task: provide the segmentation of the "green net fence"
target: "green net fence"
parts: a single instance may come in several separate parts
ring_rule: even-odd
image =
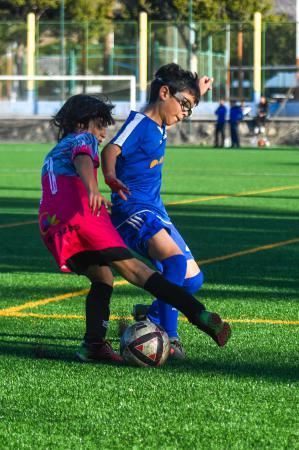
[[[159,66],[172,61],[203,74],[211,75],[215,79],[213,93],[209,94],[209,101],[215,101],[221,97],[233,97],[248,100],[253,97],[253,52],[254,32],[252,23],[197,22],[193,23],[150,21],[148,28],[148,59],[142,62],[148,66],[148,79],[150,80]],[[138,83],[139,69],[139,24],[133,21],[125,21],[102,24],[94,22],[75,23],[71,22],[41,22],[36,24],[36,75],[135,75]],[[268,96],[283,95],[295,86],[297,81],[296,54],[296,26],[295,22],[281,23],[273,23],[263,22],[262,41],[262,91]],[[27,68],[27,29],[26,22],[8,22],[0,23],[0,75],[25,75]],[[12,94],[11,83],[0,82],[0,97],[8,97]],[[25,88],[20,82],[18,88],[20,96]]]

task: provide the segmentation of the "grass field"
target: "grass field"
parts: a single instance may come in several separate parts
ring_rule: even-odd
[[[210,339],[181,319],[180,334],[189,358],[184,362],[172,362],[159,369],[148,369],[81,364],[73,359],[84,332],[84,293],[88,286],[85,279],[72,275],[59,274],[51,257],[43,247],[39,237],[36,218],[40,193],[40,166],[49,146],[1,144],[0,151],[1,252],[0,257],[0,449],[183,449],[224,450],[237,449],[299,449],[298,373],[299,341],[298,299],[299,295],[299,149],[229,150],[169,148],[165,165],[163,195],[170,214],[202,266],[206,281],[198,296],[209,309],[218,311],[232,323],[233,335],[228,346],[220,350]],[[117,318],[129,315],[134,303],[150,300],[147,294],[116,277],[109,337],[114,347],[118,349]]]

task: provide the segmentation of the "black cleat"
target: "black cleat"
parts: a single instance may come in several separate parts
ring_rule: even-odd
[[[170,338],[170,348],[169,357],[172,359],[182,360],[186,359],[186,354],[184,349],[179,339],[177,338]]]
[[[141,304],[137,304],[133,306],[133,310],[132,314],[135,321],[142,321],[147,320],[147,315],[149,311],[150,306],[148,305]]]

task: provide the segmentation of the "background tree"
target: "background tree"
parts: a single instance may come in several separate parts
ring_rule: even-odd
[[[0,0],[0,20],[11,20],[15,21],[20,20],[24,20],[28,13],[34,12],[38,19],[48,11],[55,10],[59,10],[59,0],[8,0],[4,1]]]
[[[38,21],[39,40],[38,47],[40,56],[61,53],[61,22],[61,0],[0,0],[0,52],[6,59],[7,49],[13,48],[16,60],[17,72],[22,73],[23,49],[26,44],[26,17],[29,12],[34,12]],[[63,28],[65,35],[65,51],[68,55],[72,52],[76,54],[77,68],[80,73],[85,74],[87,69],[88,49],[89,45],[102,43],[104,56],[102,65],[104,73],[109,51],[109,31],[111,27],[114,2],[108,2],[104,0],[64,0],[64,18],[66,22]],[[7,20],[14,22],[7,27]],[[6,63],[3,71],[7,71]]]
[[[137,35],[122,32],[122,28],[112,24],[114,20],[138,20],[140,11],[147,11],[150,21],[167,20],[169,25],[152,28],[151,41],[165,47],[171,46],[171,21],[178,31],[180,38],[180,45],[195,55],[200,51],[208,50],[210,37],[213,36],[213,52],[224,54],[226,26],[224,21],[231,21],[231,65],[252,65],[252,23],[253,15],[256,10],[260,11],[266,20],[276,22],[277,26],[267,27],[267,34],[265,39],[267,64],[292,64],[294,57],[293,46],[287,43],[293,39],[293,28],[282,25],[283,17],[272,14],[273,0],[209,0],[154,0],[111,0],[64,0],[65,34],[65,50],[68,55],[75,54],[77,65],[77,72],[83,74],[87,73],[88,51],[99,52],[99,58],[89,59],[89,68],[94,73],[110,73],[111,32],[114,25],[115,35],[121,43],[126,39],[132,43],[136,42]],[[38,20],[39,32],[39,55],[59,55],[61,46],[61,31],[59,27],[61,0],[0,0],[0,60],[2,72],[11,73],[7,56],[13,48],[17,73],[22,73],[24,49],[26,42],[26,23],[24,19],[29,12],[34,12]],[[242,39],[243,56],[238,55],[235,43]],[[12,24],[7,26],[8,20],[21,22]],[[192,3],[192,24],[190,10]],[[190,29],[192,28],[192,40]]]
[[[192,12],[194,21],[205,20],[224,20],[243,21],[252,20],[254,11],[259,11],[263,14],[269,14],[272,10],[273,4],[273,0],[221,0],[217,2],[213,0],[192,0]],[[141,0],[137,2],[133,0],[123,0],[119,3],[118,16],[124,18],[137,19],[140,11],[147,11],[151,20],[173,20],[188,21],[189,17],[189,12],[190,0],[165,0],[162,2],[159,0]]]

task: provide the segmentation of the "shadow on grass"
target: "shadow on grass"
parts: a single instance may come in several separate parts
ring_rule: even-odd
[[[68,362],[80,362],[76,357],[76,353],[82,341],[82,337],[49,335],[22,333],[0,333],[0,355],[5,356],[14,356],[23,358],[53,360]],[[116,348],[119,344],[119,338],[115,337],[108,340],[113,343]],[[48,340],[59,341],[54,343],[44,342]],[[69,343],[73,341],[73,345]]]
[[[72,297],[68,297],[62,300],[58,301],[57,305],[63,305],[63,303],[78,305],[84,305],[86,296],[90,285],[85,283],[81,285],[71,283],[71,279],[78,276],[76,275],[62,275],[62,277],[69,278],[69,282],[54,285],[50,287],[35,286],[24,286],[22,285],[14,287],[13,289],[1,292],[0,305],[0,311],[11,306],[18,306],[16,303],[16,299],[23,299],[19,303],[20,306],[28,302],[36,302],[45,299],[54,298],[61,295],[83,291],[87,292]],[[126,308],[126,303],[129,297],[130,305],[136,302],[141,302],[151,304],[152,298],[148,292],[141,288],[131,285],[120,286],[115,286],[111,302],[112,308],[114,307],[114,303],[117,301],[118,308]],[[45,304],[45,309],[39,309],[44,307],[39,304],[39,308],[33,308],[33,312],[37,312],[49,314],[53,313],[53,309],[50,313]],[[31,305],[27,309],[23,310],[24,313],[31,311]],[[131,313],[128,309],[126,315]],[[76,310],[71,312],[75,314]],[[9,304],[11,301],[12,305]]]
[[[37,334],[19,333],[11,333],[1,332],[0,335],[0,342],[14,343],[18,343],[15,341],[5,341],[5,338],[13,338],[34,339],[53,340],[56,341],[75,341],[79,340],[81,343],[81,339],[77,337],[50,335]],[[19,343],[24,343],[24,341],[19,341]]]
[[[208,375],[213,377],[217,376],[221,376],[233,378],[250,378],[256,380],[267,380],[271,382],[281,382],[285,383],[298,381],[298,366],[279,364],[269,361],[266,363],[262,362],[232,361],[214,361],[196,358],[180,362],[171,362],[161,368],[153,369],[128,366],[123,367],[123,371],[130,371],[134,370],[139,372],[142,370],[162,370],[165,374],[173,376],[177,373],[187,373],[191,375]],[[11,342],[4,339],[0,339],[0,355],[5,356],[17,357],[27,359],[38,359],[68,363],[80,363],[76,358],[75,354],[79,344],[70,345],[56,344],[48,344],[17,341]]]
[[[22,342],[21,340],[15,341],[11,341],[3,339],[0,339],[0,355],[5,356],[14,356],[29,359],[35,359],[58,360],[68,362],[73,362],[75,359],[75,352],[79,345],[79,344],[73,346],[60,344],[48,344],[28,342]]]
[[[194,359],[184,362],[183,367],[178,364],[169,365],[165,367],[166,371],[180,372],[197,373],[208,373],[215,376],[220,374],[226,376],[230,376],[236,378],[240,378],[247,377],[257,379],[265,379],[273,381],[283,382],[298,381],[299,377],[298,373],[299,367],[295,365],[280,365],[274,362],[269,361],[264,363],[263,362],[229,361],[209,361],[202,359]]]
[[[298,212],[291,210],[270,209],[266,207],[249,207],[222,205],[193,204],[191,205],[178,205],[169,209],[173,220],[194,254],[195,259],[204,259],[216,257],[294,238],[299,237],[298,226]],[[299,245],[294,244],[258,252],[253,254],[218,262],[203,266],[206,282],[225,284],[237,287],[228,293],[218,291],[217,296],[239,298],[239,286],[254,287],[260,287],[261,295],[270,296],[263,288],[299,291],[298,276]],[[7,272],[58,273],[54,260],[44,246],[40,238],[37,224],[20,227],[6,228],[0,229],[1,244],[0,265],[1,272]],[[26,209],[36,207],[36,199],[7,199],[7,204],[12,208],[22,206]],[[37,219],[35,215],[22,215],[12,214],[4,220],[15,221]],[[295,299],[295,293],[291,291],[290,296]],[[246,295],[242,291],[241,296]]]
[[[25,213],[27,209],[36,210],[36,214],[37,214],[39,206],[40,199],[38,197],[36,198],[26,198],[4,197],[0,197],[0,206],[3,207],[8,208],[11,210],[11,214],[14,214],[14,210],[15,208],[19,209],[21,208]],[[21,191],[24,188],[20,188]]]

